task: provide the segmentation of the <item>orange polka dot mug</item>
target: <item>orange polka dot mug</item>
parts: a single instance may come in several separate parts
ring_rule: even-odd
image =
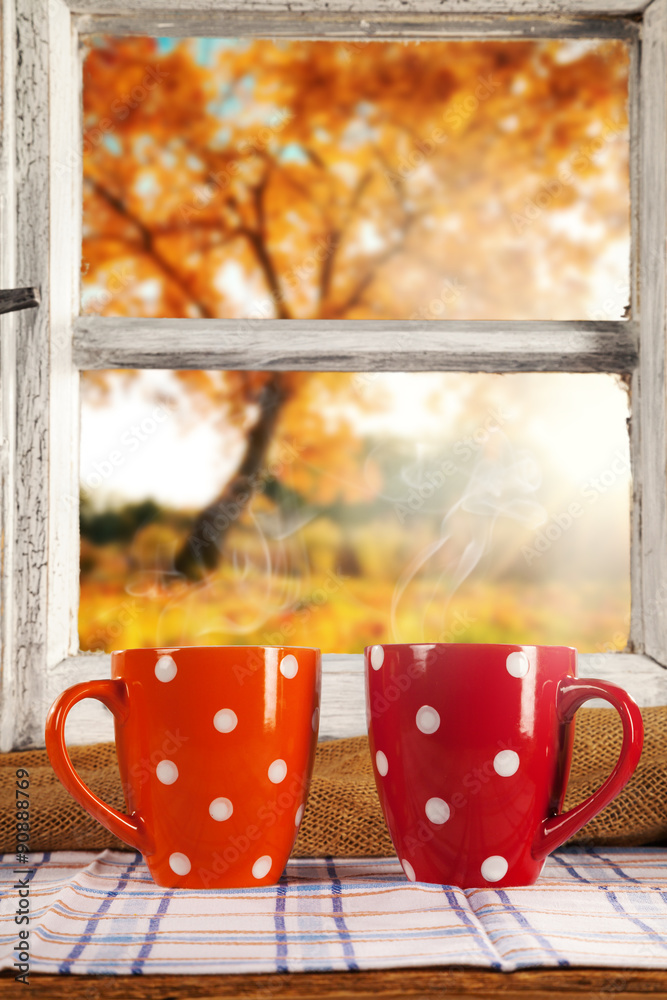
[[[52,705],[46,723],[46,748],[57,776],[76,801],[113,834],[144,855],[154,881],[161,886],[192,889],[249,887],[277,883],[294,844],[304,811],[317,742],[321,675],[320,651],[314,648],[271,646],[194,646],[120,651],[111,654],[111,679],[82,682],[64,691]],[[70,709],[84,698],[98,699],[113,713],[119,767],[129,813],[125,814],[105,803],[87,787],[73,768],[65,743],[65,720]]]
[[[641,754],[643,738],[642,716],[631,696],[610,682],[576,677],[577,655],[574,648],[491,644],[389,644],[365,648],[366,704],[373,769],[384,816],[404,872],[410,880],[469,888],[531,885],[537,880],[547,855],[575,834],[621,791],[635,770]],[[619,712],[624,730],[620,757],[612,773],[596,792],[572,809],[562,812],[571,761],[574,713],[586,700],[603,699]]]

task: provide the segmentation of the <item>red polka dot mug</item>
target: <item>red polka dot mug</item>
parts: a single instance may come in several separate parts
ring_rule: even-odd
[[[365,648],[366,702],[371,754],[377,788],[388,829],[405,873],[410,880],[472,888],[532,885],[537,880],[547,855],[575,834],[622,790],[637,766],[643,746],[643,727],[640,709],[626,692],[611,683],[576,677],[576,650],[570,647],[464,644],[393,644]],[[586,800],[566,812],[562,811],[571,761],[574,713],[585,701],[601,697],[619,712],[624,730],[620,758],[608,779]]]
[[[321,675],[320,651],[313,648],[260,646],[190,647],[127,650],[111,653],[111,679],[84,682],[70,687],[55,700],[46,722],[46,747],[55,772],[69,793],[109,831],[144,855],[154,881],[161,886],[191,889],[249,887],[276,883],[285,867],[303,816],[317,742]],[[129,813],[125,814],[105,803],[87,787],[73,768],[65,743],[65,720],[70,709],[84,698],[96,698],[113,712],[119,767]]]

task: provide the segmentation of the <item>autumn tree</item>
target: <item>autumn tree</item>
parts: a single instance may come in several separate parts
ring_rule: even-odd
[[[589,316],[609,249],[626,246],[629,223],[627,171],[627,51],[622,42],[491,42],[357,43],[188,40],[171,43],[147,38],[92,38],[84,67],[84,311],[119,316],[240,317],[250,338],[255,324],[267,318],[568,319]],[[227,512],[249,503],[279,425],[300,432],[306,447],[354,449],[354,436],[344,423],[333,431],[322,426],[311,392],[314,375],[294,372],[178,373],[207,410],[216,410],[245,431],[246,448],[237,472],[200,516],[178,558],[179,569],[191,577],[216,565],[230,521]]]

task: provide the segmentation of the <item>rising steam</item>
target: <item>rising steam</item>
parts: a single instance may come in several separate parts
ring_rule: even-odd
[[[422,549],[408,564],[399,577],[392,597],[391,616],[392,633],[395,640],[401,642],[397,620],[399,606],[407,588],[442,549],[448,548],[444,565],[433,584],[430,598],[425,603],[422,625],[422,640],[426,610],[444,587],[446,596],[441,606],[441,614],[444,628],[448,607],[455,593],[474,570],[490,546],[496,521],[500,517],[509,518],[535,527],[547,520],[544,508],[532,498],[540,484],[539,468],[532,456],[524,452],[515,452],[510,441],[502,431],[496,429],[493,436],[493,450],[478,459],[462,495],[443,517],[439,538]],[[437,561],[442,567],[442,558]]]

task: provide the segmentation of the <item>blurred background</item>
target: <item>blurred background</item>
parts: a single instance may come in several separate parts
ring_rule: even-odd
[[[249,333],[265,318],[622,319],[628,314],[629,214],[626,48],[619,42],[333,43],[91,37],[84,65],[84,203],[82,312],[104,315],[236,317]],[[486,641],[568,643],[585,651],[625,647],[629,624],[629,392],[614,375],[474,373],[467,374],[127,371],[84,373],[81,456],[81,649],[108,650],[134,645],[267,642],[318,645],[325,651],[356,652],[374,641]]]

